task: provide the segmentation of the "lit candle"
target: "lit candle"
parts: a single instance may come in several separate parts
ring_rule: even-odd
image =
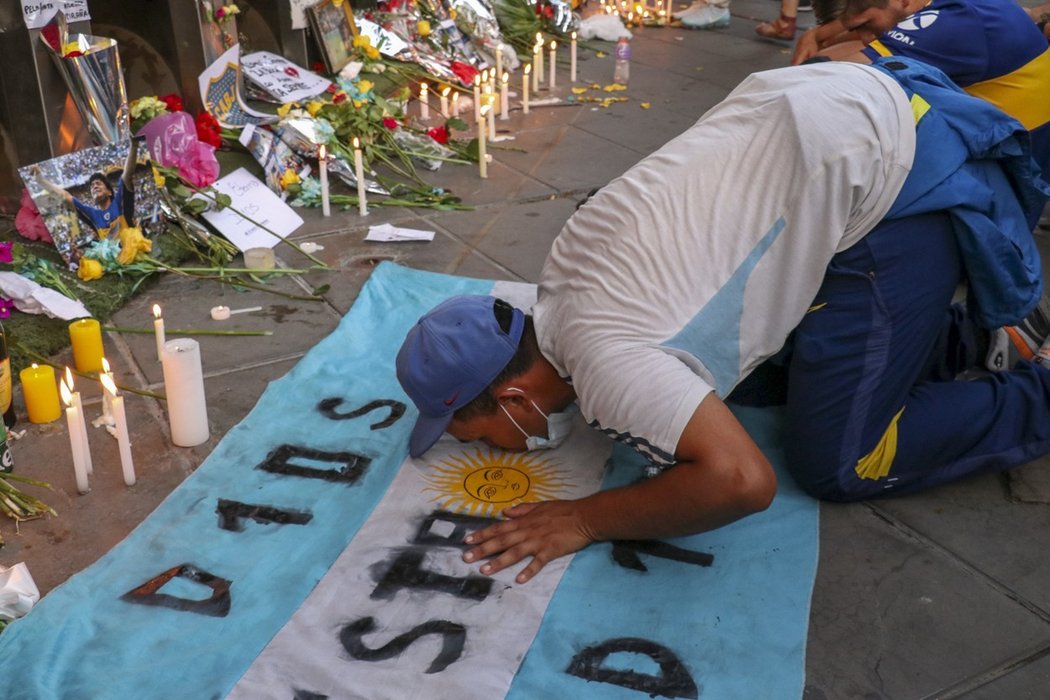
[[[87,432],[86,427],[86,421],[81,399],[79,392],[75,391],[74,377],[70,369],[66,366],[65,373],[65,381],[71,393],[71,403],[76,410],[79,417],[78,423],[81,434],[81,442],[83,446],[83,460],[86,468],[86,472],[89,476],[93,474],[93,467],[90,452]]]
[[[509,74],[505,72],[501,76],[501,83],[500,102],[501,112],[500,119],[505,120],[509,119],[509,95],[508,91],[509,81]]]
[[[355,169],[355,174],[357,182],[357,192],[359,203],[359,213],[362,217],[368,214],[366,192],[363,167],[363,155],[358,137],[353,138]]]
[[[420,84],[420,93],[419,97],[420,105],[420,115],[422,120],[429,120],[428,89],[428,85],[425,81]]]
[[[553,90],[556,85],[556,56],[557,44],[553,39],[550,44],[550,65],[549,84],[549,88]]]
[[[573,31],[571,34],[570,55],[570,82],[575,82],[577,79],[577,32]]]
[[[87,452],[80,428],[82,417],[72,400],[72,394],[63,380],[61,384],[62,398],[67,407],[65,411],[70,439],[76,486],[79,493],[85,494],[90,491],[87,468],[83,458]]]
[[[541,44],[534,45],[532,65],[533,66],[532,77],[532,91],[538,93],[539,89],[539,85],[542,75],[543,61],[542,57]]]
[[[486,130],[483,122],[483,118],[491,106],[487,105],[481,109],[477,125],[478,150],[479,156],[479,174],[481,178],[487,179],[487,165],[486,142]]]
[[[531,64],[525,66],[522,79],[522,108],[523,114],[529,114],[529,97],[530,87],[529,85],[532,66]]]
[[[46,365],[41,366],[35,363],[20,372],[19,377],[30,423],[48,423],[57,419],[62,414],[53,367]]]
[[[101,369],[101,360],[103,353],[103,346],[100,322],[90,317],[72,322],[69,326],[69,332],[73,351],[74,363],[79,372],[93,372]]]
[[[327,151],[325,144],[320,144],[318,150],[319,172],[321,192],[322,215],[326,217],[330,216],[330,196],[328,178]]]
[[[440,109],[443,118],[448,118],[449,112],[448,95],[451,90],[451,86],[446,86],[441,90],[440,97]]]
[[[544,80],[544,63],[542,51],[544,45],[544,41],[541,33],[537,32],[536,37],[536,42],[534,51],[537,57],[536,66],[535,70],[537,83],[534,88],[538,91],[539,90],[539,86]]]
[[[475,75],[473,89],[473,100],[475,117],[476,121],[480,119],[480,95],[481,77],[479,73],[478,75]]]
[[[158,361],[163,361],[163,350],[166,339],[164,321],[161,314],[161,308],[158,304],[154,304],[152,310],[155,318],[154,323],[156,347],[157,351]]]
[[[487,115],[488,135],[489,140],[495,142],[496,138],[495,121],[495,95],[489,95],[486,102],[488,109]]]
[[[166,400],[173,443],[178,446],[191,447],[205,442],[209,437],[209,430],[199,344],[191,338],[177,338],[166,343],[163,366]]]
[[[503,74],[503,53],[502,44],[496,46],[496,72],[499,76]]]
[[[111,377],[104,374],[101,378],[104,390],[104,395],[109,401],[112,407],[112,413],[115,424],[115,429],[124,481],[127,486],[135,485],[136,480],[133,461],[130,448],[130,443],[124,406],[123,397],[118,394],[116,386]]]
[[[453,92],[451,99],[451,106],[450,111],[453,116],[458,116],[460,112],[459,103],[459,90]]]
[[[109,396],[104,390],[102,395],[103,415],[103,420],[106,425],[113,425],[114,423],[111,402]],[[103,357],[102,362],[102,370],[99,378],[104,388],[108,380],[115,385],[114,378],[107,360]]]

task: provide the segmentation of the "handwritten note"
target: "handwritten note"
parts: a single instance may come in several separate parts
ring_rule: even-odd
[[[310,71],[302,68],[281,56],[265,51],[259,51],[241,57],[241,68],[245,76],[280,102],[293,102],[307,99],[326,91],[333,83]]]
[[[67,22],[71,23],[91,20],[87,5],[87,0],[26,0],[22,5],[23,16],[28,29],[38,29],[44,27],[60,9],[64,14]]]
[[[304,223],[303,219],[261,181],[242,167],[215,182],[213,186],[217,191],[229,195],[232,201],[231,206],[219,211],[204,212],[204,217],[230,241],[242,251],[256,247],[272,248],[281,241],[277,236],[288,237]]]

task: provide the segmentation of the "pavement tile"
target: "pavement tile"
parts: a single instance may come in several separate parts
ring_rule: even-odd
[[[922,698],[1040,645],[1050,636],[1050,625],[958,563],[955,558],[899,530],[864,504],[839,505],[821,504],[821,556],[812,605],[810,636],[807,648],[807,700],[849,698]]]

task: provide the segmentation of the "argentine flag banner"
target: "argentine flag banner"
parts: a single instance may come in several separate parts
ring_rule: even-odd
[[[780,421],[775,410],[735,409],[737,415],[779,472],[779,491],[771,509],[713,532],[669,540],[601,542],[551,563],[524,586],[513,581],[523,563],[489,578],[462,561],[464,535],[498,519],[502,510],[518,502],[575,498],[645,478],[645,460],[578,422],[569,440],[557,449],[514,454],[445,437],[419,461],[407,458],[407,441],[416,413],[395,378],[394,358],[407,331],[431,307],[455,294],[493,294],[527,309],[536,295],[534,286],[439,275],[382,263],[337,329],[309,352],[289,374],[271,384],[248,416],[226,435],[209,458],[117,547],[51,593],[0,636],[0,677],[8,700],[222,698],[245,700],[532,700],[555,697],[594,699],[802,697],[809,607],[817,554],[817,504],[799,491],[782,468]]]

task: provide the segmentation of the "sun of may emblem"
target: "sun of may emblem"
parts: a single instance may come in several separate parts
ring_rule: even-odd
[[[484,451],[478,448],[472,454],[464,453],[458,457],[449,457],[431,467],[432,471],[425,478],[429,485],[424,491],[437,493],[431,500],[439,503],[441,508],[449,511],[481,516],[491,516],[518,503],[558,499],[571,484],[556,467],[546,460],[529,453],[511,453],[491,449]]]

